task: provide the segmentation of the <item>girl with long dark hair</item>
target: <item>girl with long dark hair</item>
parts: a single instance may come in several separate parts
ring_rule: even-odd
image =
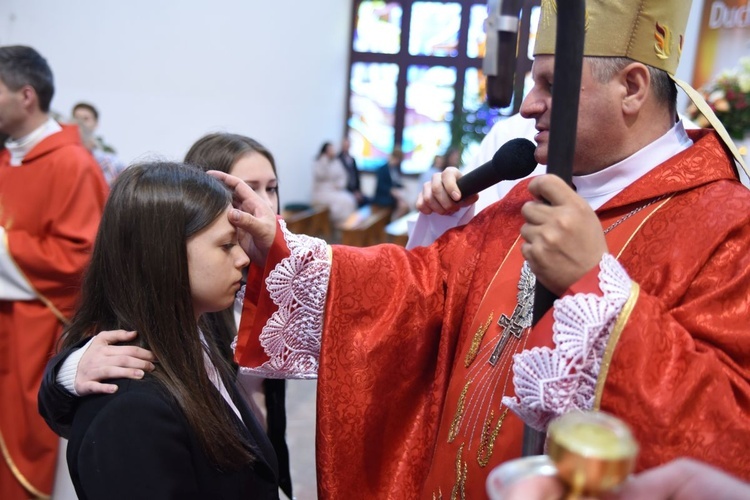
[[[182,164],[154,163],[129,167],[116,179],[105,208],[91,260],[83,282],[81,305],[65,332],[61,346],[64,350],[103,330],[136,330],[138,345],[153,352],[158,362],[155,369],[141,380],[116,379],[116,393],[80,398],[73,420],[67,458],[78,498],[278,498],[277,460],[264,431],[239,395],[234,383],[234,373],[212,336],[202,334],[203,315],[231,307],[249,259],[238,244],[236,231],[228,220],[232,196],[219,182],[199,170]]]

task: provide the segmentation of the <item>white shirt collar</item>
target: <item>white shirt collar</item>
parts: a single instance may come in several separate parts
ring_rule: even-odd
[[[658,139],[627,158],[598,172],[582,176],[574,176],[572,180],[578,194],[586,200],[594,210],[598,209],[628,186],[666,160],[690,147],[693,143],[685,131],[684,124],[680,120],[674,127]]]
[[[10,154],[10,166],[21,166],[24,158],[34,147],[47,137],[62,130],[62,128],[53,118],[48,118],[48,120],[29,134],[16,140],[8,139],[5,144]]]
[[[217,369],[212,362],[207,352],[208,346],[204,335],[202,331],[199,331],[200,338],[204,348],[203,350],[204,364],[208,377],[212,383],[220,393],[225,401],[230,407],[239,419],[244,423],[242,416],[238,408],[232,399],[226,387],[223,382]]]

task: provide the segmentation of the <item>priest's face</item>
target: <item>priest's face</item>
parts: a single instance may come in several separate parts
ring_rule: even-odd
[[[620,108],[612,85],[608,83],[600,83],[593,77],[589,62],[584,58],[581,85],[573,173],[577,175],[583,175],[601,170],[615,163],[619,157],[616,151],[621,140],[618,136],[617,127]],[[538,145],[534,156],[540,164],[548,164],[549,137],[552,101],[552,90],[554,75],[554,56],[537,56],[532,67],[532,76],[534,85],[522,104],[520,111],[521,115],[535,120],[538,133],[534,138]]]
[[[6,134],[15,139],[19,138],[18,133],[22,129],[26,116],[24,111],[23,96],[23,88],[16,91],[9,89],[1,79],[0,81],[0,133]]]

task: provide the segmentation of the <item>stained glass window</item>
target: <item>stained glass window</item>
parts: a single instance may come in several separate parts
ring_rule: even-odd
[[[350,84],[350,99],[349,103],[350,113],[349,126],[350,130],[351,154],[358,159],[363,169],[376,168],[385,162],[394,145],[394,121],[396,101],[396,82],[400,68],[395,64],[356,63],[352,65]]]
[[[474,58],[483,57],[486,49],[486,35],[484,27],[484,23],[488,16],[487,6],[483,4],[481,5],[473,5],[470,9],[470,18],[468,31],[467,52],[468,57]]]
[[[402,167],[405,173],[417,173],[429,168],[435,156],[443,153],[450,147],[462,147],[464,162],[472,156],[479,142],[501,115],[510,115],[518,110],[521,98],[515,99],[507,109],[490,109],[486,103],[486,83],[481,71],[482,59],[486,50],[485,21],[487,17],[487,2],[480,0],[454,0],[450,1],[402,0],[382,1],[356,0],[354,4],[348,122],[353,154],[364,171],[383,165],[394,146],[399,145],[406,155]],[[515,90],[518,95],[530,87],[528,78],[539,11],[540,0],[523,0],[520,40],[518,75]]]
[[[414,55],[443,56],[458,56],[458,43],[462,6],[458,3],[446,3],[417,1],[412,4],[411,21],[409,36],[409,54]]]
[[[388,54],[395,54],[399,52],[400,48],[402,6],[395,2],[373,1],[362,1],[358,8],[353,45],[353,49],[358,52],[368,52]]]
[[[450,146],[451,140],[450,120],[453,114],[455,95],[456,69],[452,67],[436,66],[410,66],[407,71],[406,106],[402,148],[406,156],[402,164],[402,170],[404,174],[421,172],[429,168],[437,154],[442,154]]]

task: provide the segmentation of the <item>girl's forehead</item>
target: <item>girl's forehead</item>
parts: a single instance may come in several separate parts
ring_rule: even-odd
[[[229,173],[244,180],[264,180],[275,179],[276,176],[272,165],[268,159],[260,153],[253,151],[244,155],[237,160],[231,168]]]

